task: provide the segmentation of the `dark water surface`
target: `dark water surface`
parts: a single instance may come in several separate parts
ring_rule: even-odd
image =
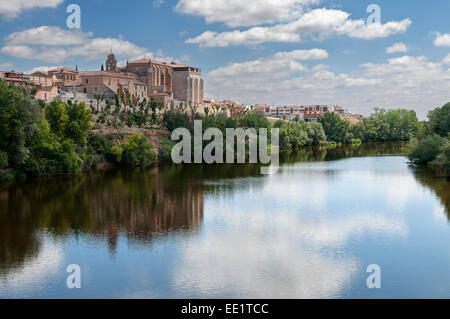
[[[333,150],[307,149],[285,157],[279,173],[272,176],[261,176],[257,165],[168,167],[149,170],[132,170],[89,173],[79,177],[62,177],[0,187],[0,297],[65,298],[204,298],[234,297],[239,298],[373,298],[387,297],[450,298],[450,183],[428,171],[409,168],[406,157],[398,156],[401,144],[374,144],[341,148]],[[367,267],[370,263],[380,265],[382,272],[382,289],[371,290],[366,287]],[[82,274],[82,289],[68,289],[66,285],[66,267],[71,264],[79,264]]]

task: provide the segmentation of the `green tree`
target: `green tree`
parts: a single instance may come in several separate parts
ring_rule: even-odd
[[[82,161],[75,150],[75,144],[70,140],[62,140],[55,134],[51,130],[49,123],[44,119],[38,123],[38,130],[34,133],[29,142],[30,156],[20,169],[28,175],[35,176],[41,176],[80,172],[82,165]]]
[[[419,141],[411,152],[409,156],[410,160],[418,164],[427,164],[435,160],[440,152],[445,143],[445,138],[442,137],[436,134],[425,138]]]
[[[437,156],[435,162],[434,160],[434,165],[438,167],[442,170],[442,173],[448,176],[450,176],[450,136],[449,136],[446,141],[443,145],[440,150],[440,152]]]
[[[8,157],[6,152],[4,152],[0,151],[0,169],[2,169],[8,167]]]
[[[86,140],[88,132],[92,125],[92,121],[93,117],[90,109],[88,109],[84,102],[80,103],[75,103],[66,105],[66,112],[68,120],[67,124],[65,125],[64,134],[65,138],[72,139],[78,146],[82,146],[86,145]]]
[[[308,136],[311,141],[311,145],[316,146],[321,144],[322,143],[327,141],[327,137],[323,128],[322,124],[318,122],[312,122],[310,123],[305,123],[306,125],[306,129]]]
[[[127,141],[121,145],[123,151],[121,155],[121,164],[128,166],[149,166],[155,162],[157,155],[153,149],[153,143],[149,142],[145,136],[139,134],[135,134],[129,137]]]
[[[437,108],[429,112],[428,116],[429,118],[430,127],[433,132],[443,137],[447,136],[448,132],[450,132],[450,103],[448,103],[441,108]]]
[[[58,136],[58,137],[63,138],[66,127],[70,117],[67,116],[65,104],[59,100],[54,100],[45,107],[44,111],[45,117],[50,126],[50,131]]]
[[[7,153],[9,165],[13,168],[20,166],[29,156],[29,150],[26,146],[26,142],[32,135],[36,129],[36,121],[41,115],[41,107],[37,101],[32,101],[26,98],[23,91],[13,85],[7,85],[4,81],[0,79],[0,151]]]
[[[348,121],[341,119],[339,115],[331,112],[328,112],[319,118],[319,121],[322,125],[326,135],[329,141],[333,141],[337,143],[348,143],[351,137],[349,137],[350,129],[350,124]]]

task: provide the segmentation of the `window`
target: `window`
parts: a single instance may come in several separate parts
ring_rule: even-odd
[[[85,83],[88,84],[88,79],[87,80],[86,78]]]

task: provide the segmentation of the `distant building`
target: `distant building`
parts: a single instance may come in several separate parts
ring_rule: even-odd
[[[126,66],[122,68],[118,68],[120,72],[131,73],[141,82],[147,84],[147,90],[148,94],[155,91],[161,92],[172,93],[173,73],[173,69],[168,64],[161,62],[148,59],[142,59],[137,61],[127,62]]]
[[[10,71],[4,71],[2,72],[2,76],[3,80],[7,83],[12,84],[19,86],[21,86],[32,87],[33,85],[30,81],[29,77],[25,74],[20,72],[16,72],[14,70]]]
[[[304,120],[307,122],[318,122],[319,118],[325,114],[324,112],[320,111],[306,111],[304,115]]]
[[[147,85],[148,97],[155,92],[164,93],[168,95],[171,100],[183,102],[190,102],[198,105],[203,104],[204,94],[204,82],[201,73],[201,69],[195,67],[182,64],[178,64],[174,62],[169,63],[148,59],[143,59],[135,61],[127,62],[127,66],[120,68],[111,68],[111,72],[116,71],[122,73],[131,73],[135,75],[137,80]],[[108,71],[108,65],[114,65],[115,57],[110,55],[106,63]]]
[[[204,97],[204,82],[201,73],[201,69],[185,65],[170,63],[174,70],[174,79],[173,86],[174,98],[178,100],[183,101],[190,102],[196,104],[202,104]]]
[[[50,75],[47,73],[37,71],[28,76],[30,80],[35,86],[42,88],[48,88],[53,87],[53,84],[57,79],[55,75]]]
[[[116,72],[117,70],[117,61],[114,55],[114,54],[110,53],[112,54],[108,55],[106,62],[106,71],[109,72]]]
[[[136,77],[132,74],[102,71],[90,71],[88,72],[80,72],[79,75],[82,89],[82,93],[91,94],[105,94],[106,98],[112,99],[115,94],[122,94],[134,96],[138,101],[142,101],[143,99],[148,97],[146,84],[136,80]]]
[[[53,81],[53,86],[55,86],[61,91],[75,91],[79,87],[81,83],[79,77],[79,72],[70,68],[66,67],[59,68],[53,69],[47,72],[48,75],[55,78]]]
[[[284,118],[290,120],[304,120],[310,122],[317,121],[318,117],[322,115],[327,112],[334,112],[339,114],[343,114],[344,110],[342,107],[330,105],[291,106],[265,106],[258,103],[256,108],[260,113],[264,113],[266,116],[274,118]]]

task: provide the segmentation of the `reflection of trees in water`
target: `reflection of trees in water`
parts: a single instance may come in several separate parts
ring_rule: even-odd
[[[89,235],[107,240],[113,251],[120,235],[126,236],[130,242],[138,244],[148,244],[158,235],[177,230],[198,230],[202,225],[205,193],[215,196],[226,196],[239,190],[262,187],[267,181],[260,173],[260,165],[237,165],[198,165],[180,166],[172,165],[151,171],[138,169],[106,172],[95,172],[81,176],[54,178],[10,186],[0,190],[0,273],[19,267],[29,258],[35,258],[39,253],[42,245],[38,231],[44,230],[55,236]],[[296,152],[287,153],[282,156],[281,162],[290,163],[302,161],[323,161],[362,156],[384,154],[398,154],[403,144],[387,143],[340,147],[335,149],[325,148],[306,148]],[[450,197],[448,183],[426,174],[416,176],[420,182],[434,190],[441,199],[449,213]],[[251,177],[261,180],[257,183],[240,182],[236,179]]]
[[[422,185],[432,190],[440,200],[442,204],[445,208],[445,213],[450,221],[450,183],[447,179],[443,177],[438,175],[435,171],[429,168],[413,168],[413,170],[416,180]]]
[[[119,235],[123,234],[132,242],[140,244],[150,242],[156,234],[164,233],[170,230],[199,230],[203,217],[203,192],[201,183],[194,181],[188,183],[176,179],[176,172],[131,170],[105,173],[94,173],[76,177],[65,177],[42,180],[32,183],[14,185],[0,191],[0,271],[16,268],[23,264],[27,257],[36,257],[39,253],[41,244],[39,231],[44,230],[55,236],[89,235],[106,239],[114,251]]]
[[[29,205],[22,205],[21,197],[23,196],[20,190],[13,192],[0,192],[0,275],[3,275],[11,269],[19,266],[29,258],[36,257],[41,249],[41,244],[34,231],[35,227],[32,220]]]
[[[402,142],[395,143],[391,142],[389,143],[368,143],[356,145],[346,145],[339,147],[306,147],[295,151],[287,152],[281,154],[281,162],[284,163],[310,162],[325,161],[330,161],[355,157],[361,157],[383,155],[404,155],[403,149],[406,145],[406,143]]]

